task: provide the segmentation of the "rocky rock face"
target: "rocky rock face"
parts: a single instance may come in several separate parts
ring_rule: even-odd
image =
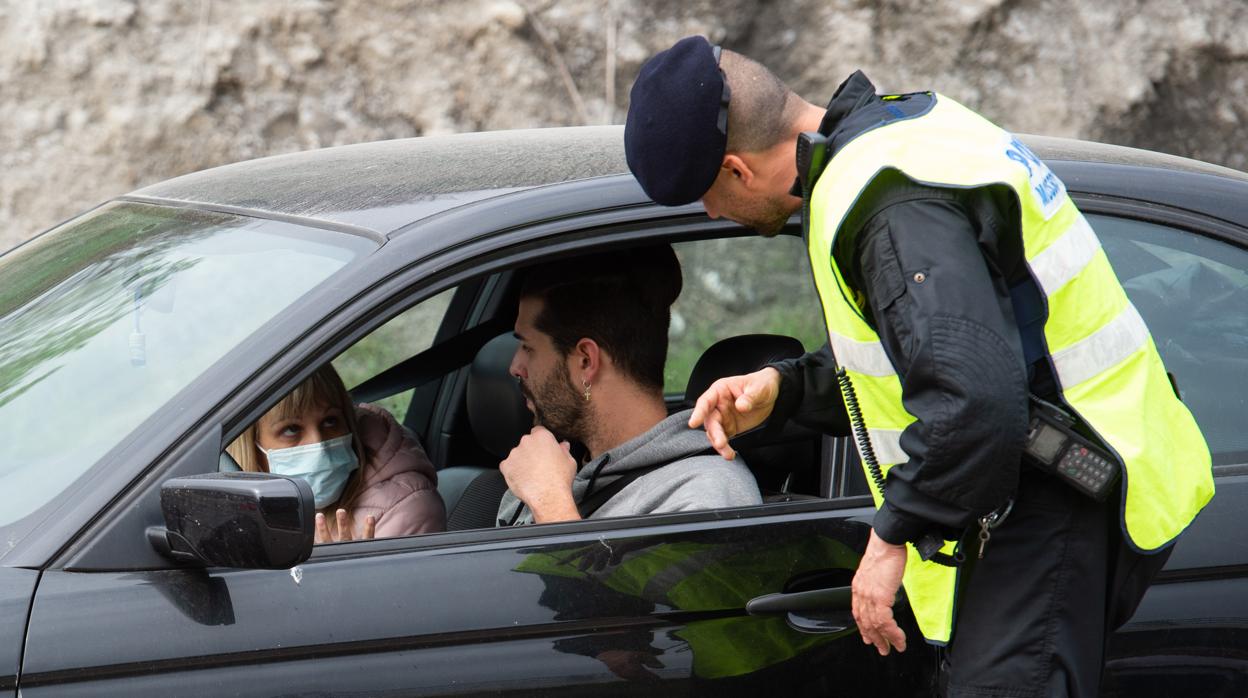
[[[289,151],[372,140],[462,131],[623,121],[631,80],[646,57],[686,34],[698,33],[765,62],[809,100],[823,103],[850,70],[861,67],[885,91],[938,88],[1013,130],[1121,142],[1248,169],[1248,150],[1237,137],[1248,112],[1248,6],[1240,0],[777,0],[638,0],[423,0],[288,0],[278,3],[259,0],[48,0],[0,6],[0,250],[113,195],[168,177],[228,162]]]

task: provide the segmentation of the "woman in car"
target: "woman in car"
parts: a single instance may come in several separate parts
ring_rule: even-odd
[[[240,435],[226,450],[245,472],[267,472],[304,478],[313,488],[316,510],[316,543],[380,537],[395,537],[445,530],[445,508],[436,488],[436,472],[416,438],[384,409],[368,404],[354,405],[340,377],[329,363],[316,371]]]

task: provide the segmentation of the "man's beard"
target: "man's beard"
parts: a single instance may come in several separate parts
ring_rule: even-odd
[[[760,215],[747,224],[760,235],[767,238],[774,237],[782,230],[789,220],[791,213],[788,209],[774,202],[768,202],[761,208]]]
[[[544,383],[536,386],[535,392],[524,380],[520,381],[520,389],[533,406],[535,423],[549,429],[558,441],[567,441],[575,443],[584,443],[592,422],[588,404],[572,384],[571,378],[566,366],[560,361],[554,375]]]
[[[793,212],[791,208],[780,202],[768,199],[754,202],[752,206],[746,207],[731,219],[744,226],[752,229],[761,236],[770,238],[775,236],[784,228]]]

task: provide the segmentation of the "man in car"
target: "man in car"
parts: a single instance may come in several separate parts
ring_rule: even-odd
[[[846,79],[825,109],[802,100],[760,64],[690,36],[646,62],[632,91],[625,135],[627,162],[644,189],[658,204],[681,205],[700,200],[706,210],[774,236],[802,205],[812,268],[823,306],[832,349],[714,384],[698,402],[690,425],[704,425],[712,445],[730,458],[729,436],[790,415],[837,425],[849,412],[879,511],[853,583],[853,612],[864,640],[884,654],[907,645],[891,610],[902,583],[925,639],[948,648],[945,676],[949,696],[1097,695],[1106,635],[1129,617],[1175,540],[1213,494],[1209,454],[1198,427],[1173,390],[1146,327],[1125,296],[1095,236],[1054,173],[1016,138],[946,97],[930,92],[880,96],[860,71]],[[1033,449],[1040,459],[1074,454],[1060,469],[1036,467],[1022,457],[1040,408],[1029,393],[1050,402],[1076,432],[1043,442],[1066,450]]]
[[[514,332],[520,343],[511,365],[536,424],[499,466],[509,488],[499,507],[500,524],[538,523],[758,504],[761,500],[756,483],[745,465],[724,459],[709,449],[703,432],[688,427],[689,411],[668,416],[662,394],[671,306],[682,289],[681,267],[671,247],[665,245],[561,260],[536,267],[525,274]]]

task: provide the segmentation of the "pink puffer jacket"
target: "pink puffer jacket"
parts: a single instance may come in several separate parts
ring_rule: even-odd
[[[375,538],[394,537],[444,531],[446,522],[445,506],[436,488],[436,471],[414,435],[400,424],[384,409],[368,404],[359,404],[357,410],[358,437],[364,446],[369,459],[363,470],[364,487],[352,503],[351,513],[354,532],[357,539],[362,535],[366,516],[376,516]]]

